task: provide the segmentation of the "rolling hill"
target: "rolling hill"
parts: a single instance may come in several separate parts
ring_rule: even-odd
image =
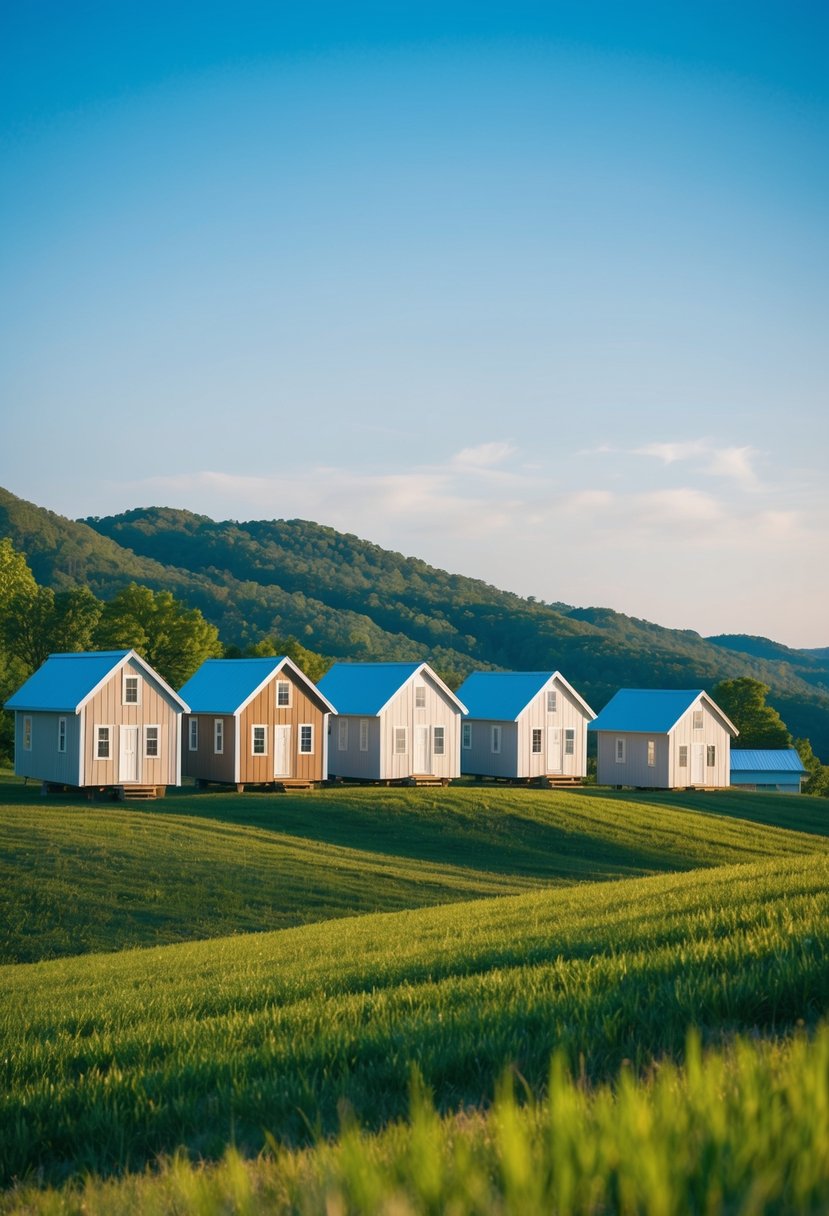
[[[57,588],[83,582],[104,599],[131,580],[168,589],[218,626],[223,642],[242,645],[268,634],[296,636],[308,648],[335,657],[381,660],[427,658],[451,679],[459,680],[474,668],[561,669],[598,710],[618,687],[710,687],[720,679],[748,675],[763,680],[772,690],[769,698],[795,736],[809,737],[817,754],[829,759],[829,665],[823,652],[795,651],[768,641],[733,636],[707,639],[692,631],[672,630],[604,608],[583,608],[522,598],[478,580],[451,574],[330,528],[300,520],[219,522],[186,511],[163,508],[136,509],[117,516],[71,521],[0,491],[0,531],[25,553],[38,581]]]

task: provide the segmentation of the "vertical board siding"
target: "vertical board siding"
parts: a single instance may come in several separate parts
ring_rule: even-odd
[[[626,785],[643,788],[683,788],[693,785],[717,788],[728,786],[730,779],[730,733],[704,702],[690,707],[670,733],[657,733],[610,731],[598,731],[598,753],[597,782],[604,785]],[[692,780],[692,744],[702,745],[705,750],[702,782]],[[616,738],[624,738],[626,745],[626,762],[620,765],[615,759]],[[652,768],[647,765],[647,743],[650,738],[656,743],[656,764]],[[693,730],[693,711],[696,707],[703,709],[703,729]],[[688,764],[684,769],[679,766],[679,746],[688,747]],[[707,764],[707,748],[710,744],[716,747],[716,764],[710,768]]]
[[[85,785],[102,786],[122,784],[119,777],[119,760],[120,756],[119,729],[122,725],[138,726],[138,784],[175,785],[178,781],[178,712],[174,704],[155,682],[150,679],[138,665],[131,661],[126,666],[115,671],[84,707],[84,781]],[[140,704],[123,704],[122,685],[124,670],[139,677]],[[96,728],[99,724],[111,726],[109,760],[98,760],[95,755]],[[157,725],[159,729],[159,756],[152,758],[145,757],[145,725]]]
[[[236,725],[234,716],[223,714],[185,714],[182,726],[182,772],[190,778],[227,783],[235,782],[235,758],[234,754]],[[218,755],[214,753],[214,721],[220,717],[224,724],[224,751]],[[198,720],[198,748],[192,752],[189,746],[190,718]]]
[[[291,726],[290,757],[290,772],[282,776],[299,781],[320,782],[323,777],[325,715],[327,711],[310,696],[305,686],[289,668],[283,668],[272,676],[267,683],[239,715],[239,781],[243,783],[268,783],[274,781],[275,761],[275,725],[287,725]],[[252,725],[264,725],[266,729],[266,756],[252,755]],[[299,753],[300,728],[304,723],[313,726],[313,754]],[[287,707],[276,707],[277,681],[291,682],[291,705]]]
[[[544,685],[520,714],[518,720],[466,718],[471,725],[472,747],[462,751],[461,763],[463,772],[475,775],[523,779],[540,777],[552,772],[559,772],[578,777],[586,776],[588,718],[583,708],[559,680]],[[561,730],[561,765],[555,768],[548,752],[548,727],[554,727]],[[491,751],[491,728],[494,724],[502,727],[502,741],[500,754]],[[574,730],[574,752],[571,757],[564,754],[564,732],[567,728]],[[532,753],[532,729],[542,730],[542,749],[540,753]],[[557,708],[552,713],[547,710],[547,689],[555,689],[557,693]]]
[[[80,784],[79,765],[79,745],[81,725],[79,716],[73,712],[15,711],[15,775],[56,783],[76,786]],[[23,716],[32,718],[32,750],[26,751],[23,747]],[[66,752],[61,754],[58,750],[58,725],[60,717],[66,719]]]
[[[381,774],[380,752],[381,748],[381,724],[379,718],[354,715],[331,715],[329,722],[329,741],[328,762],[329,772],[332,777],[339,777],[366,780],[377,780]],[[348,721],[348,744],[345,750],[339,751],[339,722],[344,719]],[[360,723],[364,720],[368,722],[368,751],[362,752],[359,747]]]

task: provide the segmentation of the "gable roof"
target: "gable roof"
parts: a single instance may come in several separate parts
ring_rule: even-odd
[[[189,709],[186,701],[167,684],[150,665],[133,650],[59,653],[49,655],[41,666],[6,703],[5,708],[16,710],[77,712],[112,674],[131,661],[141,668],[175,703],[184,713]]]
[[[378,716],[404,685],[424,671],[454,704],[461,713],[466,713],[466,707],[460,700],[425,662],[399,663],[391,662],[381,663],[335,663],[319,682],[319,688],[337,707],[337,714],[369,717]]]
[[[730,752],[730,767],[733,772],[766,772],[781,771],[803,774],[807,772],[795,748],[775,749],[736,749],[732,748]]]
[[[593,711],[558,671],[530,672],[508,672],[486,671],[471,673],[458,690],[458,697],[467,705],[470,718],[493,720],[515,721],[540,691],[555,681],[563,685],[583,709],[590,720],[596,717]]]
[[[697,701],[704,701],[719,718],[730,734],[736,736],[739,732],[704,690],[620,689],[589,726],[590,730],[605,730],[622,732],[663,734],[669,732]]]
[[[208,713],[230,715],[240,712],[281,669],[288,668],[304,683],[310,696],[320,702],[329,712],[335,712],[334,707],[297,665],[288,656],[272,656],[259,658],[207,659],[181,690],[181,694],[188,701],[191,713]]]

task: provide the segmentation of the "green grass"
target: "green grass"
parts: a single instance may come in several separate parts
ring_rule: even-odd
[[[782,1045],[740,1039],[726,1051],[700,1052],[697,1038],[690,1036],[684,1070],[665,1064],[645,1081],[623,1070],[613,1086],[590,1090],[574,1081],[555,1060],[545,1101],[517,1106],[511,1086],[503,1083],[491,1112],[439,1120],[427,1096],[414,1085],[409,1120],[374,1136],[349,1127],[338,1141],[298,1153],[278,1149],[251,1162],[230,1149],[217,1167],[195,1167],[179,1156],[163,1160],[158,1169],[107,1182],[91,1178],[79,1186],[42,1192],[26,1186],[0,1199],[0,1212],[47,1216],[125,1216],[137,1212],[201,1216],[375,1213],[403,1216],[527,1216],[544,1212],[585,1216],[614,1212],[658,1216],[734,1216],[773,1212],[790,1216],[822,1216],[829,1208],[829,1031],[824,1026],[812,1041],[802,1036]]]
[[[247,1153],[261,1149],[266,1131],[289,1144],[336,1132],[345,1109],[370,1129],[406,1114],[409,1071],[416,1062],[442,1111],[486,1104],[505,1065],[514,1065],[534,1093],[543,1094],[552,1052],[559,1050],[591,1083],[611,1079],[625,1060],[640,1074],[656,1059],[681,1056],[688,1026],[697,1025],[708,1043],[740,1031],[777,1034],[817,1022],[829,1005],[829,857],[819,854],[692,873],[580,886],[430,909],[339,920],[277,933],[0,968],[0,1175],[6,1182],[35,1172],[46,1180],[141,1167],[182,1145],[195,1156],[220,1157],[231,1140]]]
[[[180,792],[159,802],[128,807],[67,797],[40,798],[33,788],[6,781],[0,785],[0,961],[23,961],[279,928],[359,913],[419,907],[557,885],[687,869],[827,850],[826,839],[770,824],[752,824],[732,816],[756,811],[756,796],[743,794],[727,801],[729,816],[707,794],[683,802],[675,798],[466,786],[441,791],[347,788],[292,795]],[[785,817],[783,804],[807,799],[764,799],[766,818]]]

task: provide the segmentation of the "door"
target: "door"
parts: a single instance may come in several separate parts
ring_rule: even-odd
[[[705,772],[705,745],[700,743],[693,743],[691,746],[691,783],[694,785],[700,785],[704,784]]]
[[[555,727],[547,727],[547,772],[552,773],[561,773],[562,769],[562,753],[561,728]]]
[[[414,729],[414,774],[429,774],[431,770],[431,764],[429,744],[429,726],[417,725]]]
[[[119,748],[119,782],[138,782],[138,740],[139,730],[138,726],[122,726],[120,727]]]
[[[274,773],[275,777],[284,776],[291,776],[291,725],[276,725],[274,729]]]

